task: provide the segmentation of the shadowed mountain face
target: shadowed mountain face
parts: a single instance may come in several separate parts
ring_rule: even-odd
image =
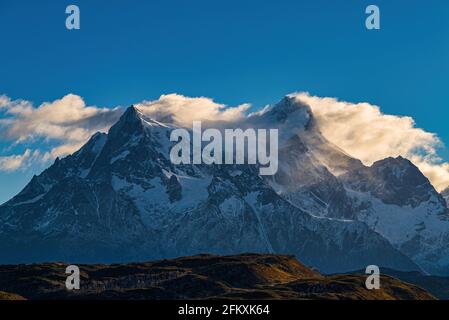
[[[209,299],[213,298],[230,299],[314,299],[389,300],[431,300],[435,298],[423,289],[387,276],[381,276],[381,288],[377,290],[369,290],[365,288],[366,275],[344,275],[324,276],[300,263],[293,256],[244,254],[236,256],[219,256],[203,255],[151,262],[116,265],[80,265],[81,278],[79,291],[68,291],[65,287],[65,265],[57,263],[34,265],[0,266],[0,290],[6,291],[0,299],[94,299]]]
[[[143,261],[206,253],[219,254],[235,254],[244,252],[292,254],[308,265],[316,267],[322,272],[331,273],[362,269],[371,264],[407,271],[424,269],[436,273],[449,272],[447,213],[443,200],[418,170],[404,159],[388,160],[368,168],[329,143],[320,133],[309,107],[287,96],[279,104],[264,112],[248,117],[245,127],[278,128],[280,137],[279,170],[274,177],[260,177],[257,166],[237,165],[172,165],[168,155],[172,144],[169,138],[174,125],[150,119],[133,107],[129,108],[107,134],[97,134],[78,152],[55,163],[40,175],[34,177],[21,193],[0,207],[0,263],[63,261],[74,263],[101,263]]]

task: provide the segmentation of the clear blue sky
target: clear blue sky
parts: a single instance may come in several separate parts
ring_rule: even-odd
[[[0,0],[0,94],[33,101],[37,105],[44,101],[52,101],[70,93],[79,94],[89,105],[106,106],[126,105],[146,99],[157,99],[161,94],[174,92],[190,96],[208,96],[221,103],[232,105],[248,102],[258,107],[275,102],[288,92],[307,91],[318,96],[333,96],[354,102],[365,101],[381,106],[386,113],[412,116],[420,127],[437,134],[449,144],[448,108],[449,103],[449,1],[445,0],[308,0],[277,1],[267,0],[192,0],[188,1],[160,0],[107,0],[57,0]],[[0,203],[22,188],[34,172],[0,173]],[[374,3],[381,8],[381,31],[369,31],[364,27],[365,7]],[[81,12],[81,31],[68,31],[65,27],[65,7],[70,4],[79,5]],[[0,150],[8,147],[8,142],[0,142]]]

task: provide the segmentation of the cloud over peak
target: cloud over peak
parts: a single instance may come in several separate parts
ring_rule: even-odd
[[[87,106],[81,97],[73,94],[69,94],[52,102],[45,102],[35,108],[30,101],[22,100],[12,100],[5,96],[0,96],[0,113],[2,117],[0,121],[0,138],[10,142],[14,145],[22,143],[35,143],[41,140],[49,144],[56,145],[53,149],[40,153],[43,159],[49,159],[53,157],[66,155],[75,151],[97,131],[107,131],[112,124],[117,120],[123,111],[121,107],[110,109]],[[20,163],[19,159],[28,159],[30,155],[26,152],[21,155],[3,157],[3,161],[12,161],[16,164]]]
[[[14,146],[31,144],[40,148],[35,150],[27,148],[22,154],[0,155],[0,171],[12,171],[30,167],[33,162],[42,163],[73,153],[77,150],[96,132],[107,132],[112,125],[117,121],[124,111],[123,107],[103,108],[87,105],[81,96],[69,94],[60,99],[50,102],[44,102],[35,108],[31,102],[24,100],[12,100],[4,95],[0,95],[0,140],[12,143],[10,149]],[[245,112],[250,106],[246,104],[229,108],[206,97],[192,98],[176,94],[161,95],[158,100],[146,101],[136,104],[139,110],[148,116],[162,121],[166,120],[181,126],[191,126],[193,120],[208,121],[237,121],[245,118]]]
[[[384,158],[402,156],[411,160],[431,181],[439,191],[449,186],[449,163],[445,163],[438,155],[438,149],[444,146],[437,135],[416,127],[414,120],[408,117],[384,114],[378,106],[367,103],[354,103],[342,101],[335,98],[313,96],[307,93],[297,93],[289,95],[310,106],[321,132],[331,142],[352,156],[361,160],[367,165]],[[0,95],[0,139],[11,142],[12,145],[25,145],[23,154],[0,155],[0,170],[11,171],[31,166],[33,162],[43,162],[72,153],[78,149],[97,131],[106,132],[118,119],[124,111],[123,107],[105,108],[88,106],[79,95],[69,94],[60,99],[34,107],[31,102],[24,100],[12,100],[4,95]],[[207,97],[192,98],[177,94],[167,94],[154,101],[144,101],[134,105],[144,114],[161,122],[170,122],[180,126],[191,127],[192,121],[215,122],[236,122],[245,121],[250,104],[231,107],[218,103]],[[39,146],[30,148],[29,144]]]
[[[402,156],[411,160],[431,181],[436,188],[440,191],[449,185],[449,164],[442,161],[438,154],[438,149],[444,146],[437,135],[416,127],[415,122],[411,117],[384,114],[378,106],[367,103],[355,103],[340,101],[335,98],[311,96],[307,93],[297,93],[294,97],[310,106],[322,133],[327,139],[355,158],[362,160],[366,165],[370,165],[376,161],[389,157]]]
[[[168,95],[162,95],[158,100],[152,101],[145,101],[136,105],[137,108],[146,115],[160,121],[167,120],[181,126],[191,127],[193,121],[218,121],[233,122],[242,120],[246,117],[245,113],[249,108],[250,104],[244,104],[234,107],[228,107],[225,105],[216,103],[212,99],[204,97],[192,98],[176,94],[170,94]]]
[[[118,108],[112,109],[87,106],[82,98],[73,94],[68,94],[62,98],[51,102],[45,102],[35,109],[30,102],[22,100],[11,101],[7,102],[4,106],[6,118],[0,120],[0,126],[2,126],[2,138],[18,142],[42,138],[59,140],[63,141],[78,142],[85,141],[96,131],[104,131],[108,129],[112,121],[116,121],[122,111]]]

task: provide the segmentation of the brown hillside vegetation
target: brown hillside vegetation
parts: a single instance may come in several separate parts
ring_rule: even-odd
[[[24,298],[18,295],[0,291],[0,300],[25,300]]]
[[[315,299],[422,300],[435,299],[432,295],[420,288],[388,276],[381,276],[381,288],[377,290],[366,290],[365,285],[366,275],[346,275],[324,276],[298,262],[293,256],[277,255],[242,254],[233,256],[223,256],[203,255],[151,262],[109,265],[80,265],[81,275],[81,290],[69,291],[65,288],[66,276],[65,272],[66,264],[58,263],[0,266],[0,290],[11,294],[0,293],[0,300],[12,297],[31,299]]]

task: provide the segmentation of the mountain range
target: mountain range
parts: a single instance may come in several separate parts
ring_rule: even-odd
[[[363,269],[370,265],[405,271],[413,271],[436,275],[449,275],[449,211],[445,200],[413,163],[403,157],[383,159],[368,167],[328,141],[321,133],[310,107],[292,96],[286,96],[278,104],[249,116],[243,121],[231,125],[243,128],[274,128],[279,130],[279,169],[275,176],[260,176],[257,165],[208,165],[204,164],[174,165],[170,160],[170,132],[179,126],[169,119],[153,119],[134,107],[129,107],[108,133],[97,133],[79,150],[66,158],[58,159],[46,170],[33,178],[21,192],[0,207],[0,264],[63,261],[74,263],[118,263],[154,260],[205,253],[227,255],[247,252],[290,254],[323,273],[335,273]]]

